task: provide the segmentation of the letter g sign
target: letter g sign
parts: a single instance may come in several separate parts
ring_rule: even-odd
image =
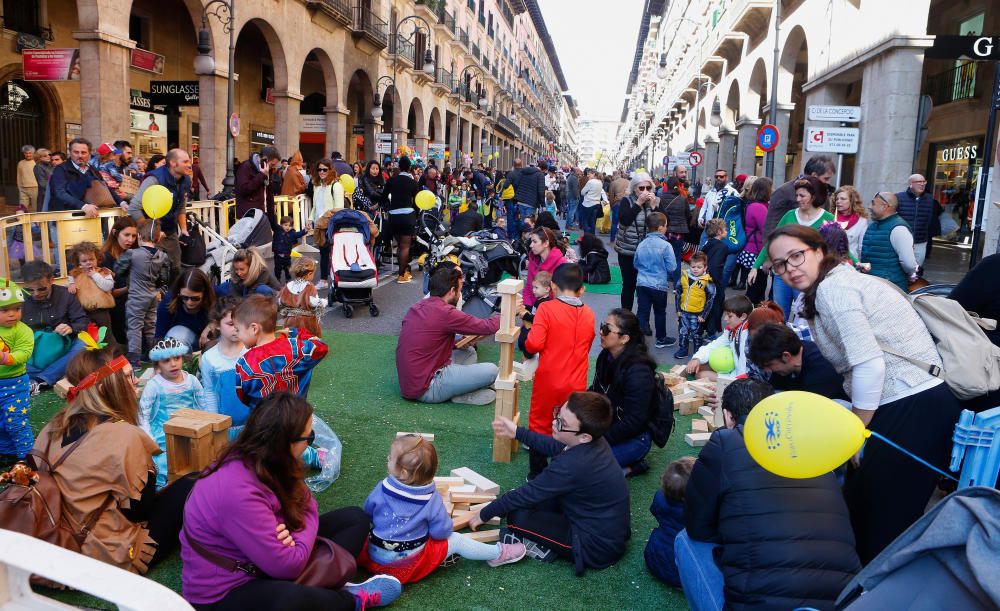
[[[981,37],[976,40],[973,46],[973,51],[978,57],[987,58],[992,54],[994,46],[992,37]]]

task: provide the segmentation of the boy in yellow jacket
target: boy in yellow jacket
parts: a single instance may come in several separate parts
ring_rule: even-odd
[[[716,292],[714,281],[707,272],[707,256],[702,252],[696,252],[691,258],[688,270],[683,274],[677,286],[676,300],[679,335],[679,348],[674,354],[675,360],[689,357],[688,342],[692,342],[694,352],[700,348],[706,319],[711,311]]]

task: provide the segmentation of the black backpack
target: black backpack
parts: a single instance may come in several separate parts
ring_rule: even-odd
[[[675,424],[674,415],[673,394],[666,384],[664,376],[661,372],[655,372],[654,393],[650,406],[648,428],[652,435],[652,439],[656,446],[662,448],[666,445]]]

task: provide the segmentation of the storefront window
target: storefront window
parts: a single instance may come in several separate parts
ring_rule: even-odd
[[[968,194],[975,191],[978,173],[982,165],[983,139],[970,139],[934,144],[932,149],[934,162],[933,171],[933,194],[936,200],[943,205],[950,203],[958,193]]]

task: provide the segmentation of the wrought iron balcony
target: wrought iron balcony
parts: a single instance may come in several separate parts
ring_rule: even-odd
[[[965,99],[976,98],[977,62],[966,62],[944,72],[928,77],[928,93],[931,97],[935,106]]]
[[[389,41],[388,30],[388,26],[387,22],[378,17],[374,11],[361,4],[354,5],[354,13],[353,34],[358,37],[362,37],[366,39],[375,46],[379,48],[387,48]]]
[[[351,25],[353,20],[351,7],[348,0],[307,0],[306,4],[308,9],[315,9],[331,17],[344,25]]]

